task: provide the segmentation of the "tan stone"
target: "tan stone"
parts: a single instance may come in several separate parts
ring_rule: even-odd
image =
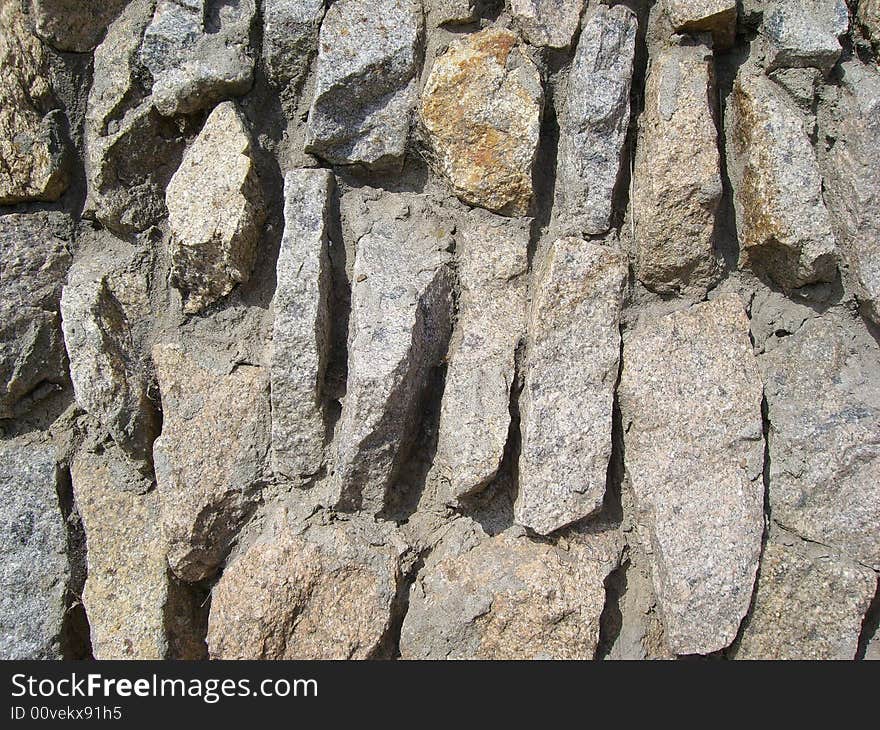
[[[868,36],[876,48],[880,48],[880,0],[861,0],[858,7],[858,20],[865,30]]]
[[[420,106],[421,119],[437,170],[447,179],[456,194],[465,202],[508,215],[524,215],[528,212],[533,193],[532,170],[539,137],[543,97],[540,75],[535,65],[519,49],[517,36],[508,30],[488,29],[451,43],[448,51],[435,61],[422,96]]]
[[[665,0],[665,9],[674,30],[678,32],[699,33],[711,33],[716,47],[728,48],[734,43],[737,17],[737,3],[733,0]]]

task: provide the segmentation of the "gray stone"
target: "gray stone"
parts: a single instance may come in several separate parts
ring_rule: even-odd
[[[69,284],[64,288],[61,299],[62,330],[70,364],[70,375],[77,403],[86,411],[95,416],[110,433],[117,444],[135,459],[149,458],[152,442],[158,430],[158,421],[154,406],[147,397],[148,380],[136,355],[129,317],[105,276]],[[147,297],[146,282],[142,281],[142,296]]]
[[[877,580],[873,571],[835,556],[820,548],[784,538],[769,541],[763,551],[753,606],[734,655],[738,659],[779,660],[852,660],[856,657],[863,617],[875,593]]]
[[[600,5],[587,11],[582,24],[582,30],[568,80],[566,101],[559,118],[560,129],[556,192],[554,212],[566,232],[575,235],[591,235],[606,232],[610,228],[613,194],[620,170],[622,151],[630,119],[630,91],[634,61],[637,21],[633,12],[623,6],[608,7]]]
[[[447,24],[460,24],[473,22],[478,19],[477,5],[480,0],[423,0],[429,23],[435,27]]]
[[[812,115],[817,91],[822,80],[822,74],[818,69],[810,68],[780,68],[769,73],[770,78],[778,85],[785,90],[788,94],[797,104],[801,111],[808,115]]]
[[[418,423],[420,402],[432,367],[438,365],[447,345],[451,326],[451,278],[449,269],[451,236],[432,212],[425,197],[391,193],[375,202],[367,214],[373,221],[370,231],[357,240],[352,282],[352,306],[348,337],[348,383],[340,421],[337,427],[336,488],[340,507],[380,512],[385,504],[385,497]]]
[[[420,106],[420,119],[424,135],[431,150],[434,167],[449,183],[456,195],[465,202],[507,215],[520,216],[528,214],[533,194],[533,168],[538,146],[543,99],[540,73],[535,65],[523,51],[516,34],[504,29],[490,28],[452,42],[447,51],[435,61],[422,94]]]
[[[769,53],[767,60],[768,68],[810,66],[827,72],[835,65],[842,51],[838,38],[847,32],[849,24],[848,10],[844,0],[777,0],[765,12],[762,30],[768,41]]]
[[[71,261],[66,242],[72,239],[71,220],[61,213],[32,213],[0,215],[0,419],[14,417],[17,402],[29,395],[42,383],[63,384],[67,378],[65,357],[58,310],[62,287]]]
[[[653,579],[669,648],[676,654],[709,654],[731,644],[749,607],[760,552],[763,529],[763,449],[760,375],[749,338],[749,323],[738,296],[727,295],[640,325],[626,343],[619,393],[625,439],[626,467],[631,479],[639,520],[648,527],[653,557]]]
[[[153,350],[164,415],[161,434],[154,444],[154,458],[164,534],[168,542],[168,562],[175,574],[185,581],[198,581],[213,575],[257,501],[269,447],[270,413],[267,375],[262,367],[241,364],[228,373],[203,364],[177,345],[157,344]]]
[[[661,49],[653,58],[646,84],[645,107],[639,126],[640,136],[632,186],[636,241],[636,276],[648,289],[664,293],[690,290],[702,296],[717,280],[719,272],[714,250],[715,216],[722,196],[722,186],[716,128],[710,103],[715,96],[711,53],[699,45]]]
[[[129,0],[101,0],[97,2],[83,2],[83,0],[30,0],[30,14],[36,34],[41,38],[59,50],[83,53],[90,51],[101,41],[109,24],[118,16]]]
[[[480,659],[484,660],[543,659],[594,659],[599,637],[599,620],[605,604],[604,580],[619,563],[620,549],[615,533],[575,534],[558,546],[533,541],[512,529],[459,553],[431,555],[411,588],[408,611],[401,630],[400,649],[403,659]]]
[[[359,659],[382,658],[384,638],[392,624],[395,602],[403,578],[399,560],[406,547],[392,529],[359,518],[350,521],[304,526],[282,522],[270,534],[259,539],[229,565],[213,592],[208,634],[209,651],[212,659]]]
[[[728,165],[733,191],[740,245],[740,264],[766,274],[777,284],[788,290],[823,281],[832,281],[836,275],[837,247],[829,215],[822,197],[822,184],[817,161],[801,117],[767,78],[744,68],[737,77],[726,114]]]
[[[737,4],[735,0],[665,0],[664,9],[675,32],[691,34],[711,33],[714,47],[724,49],[733,45],[736,30],[737,16]]]
[[[449,481],[451,496],[456,499],[473,494],[495,477],[502,460],[510,426],[510,398],[514,381],[516,349],[525,335],[527,273],[528,221],[513,221],[474,210],[458,228],[456,251],[459,275],[458,320],[449,349],[447,374],[441,407],[435,463],[442,477]]]
[[[128,235],[141,231],[156,223],[166,215],[164,196],[166,186],[179,161],[185,142],[181,129],[161,117],[139,83],[138,56],[141,38],[151,18],[153,3],[149,0],[133,0],[111,25],[104,40],[95,50],[93,83],[89,94],[84,128],[87,195],[82,216],[97,219],[107,228],[119,234]]]
[[[880,0],[860,0],[858,7],[858,13],[857,18],[873,45],[875,49],[880,49]]]
[[[81,517],[86,536],[88,574],[82,598],[89,619],[92,651],[96,659],[133,659],[198,658],[197,643],[193,636],[185,637],[175,635],[175,623],[192,610],[169,573],[166,561],[167,544],[162,536],[158,495],[148,482],[141,482],[139,492],[120,482],[106,451],[104,456],[82,453],[73,460],[71,474],[77,509]],[[129,479],[137,485],[139,475],[131,474]]]
[[[825,198],[832,214],[843,258],[846,264],[845,273],[865,312],[874,322],[880,324],[880,181],[876,172],[880,167],[880,74],[875,67],[849,62],[842,66],[843,76],[833,120],[823,131],[834,138],[834,143],[822,158],[825,187]]]
[[[560,49],[569,47],[578,28],[585,4],[585,0],[509,0],[508,3],[514,23],[528,43],[532,45]]]
[[[402,162],[408,138],[412,112],[417,97],[417,75],[420,67],[423,29],[423,11],[419,0],[340,0],[330,6],[321,27],[314,95],[309,113],[306,151],[316,154],[334,164],[359,164],[371,168],[394,167]]]
[[[33,436],[13,441],[0,441],[0,659],[62,659],[62,635],[70,573],[67,554],[67,532],[58,499],[59,472],[53,447]]]
[[[62,195],[69,183],[66,144],[62,136],[63,116],[59,110],[50,85],[48,58],[39,40],[27,28],[19,0],[0,0],[0,68],[4,69],[0,77],[0,202],[0,206],[32,200],[55,201]]]
[[[212,111],[198,137],[187,150],[166,191],[166,197],[171,235],[171,283],[183,292],[185,299],[184,312],[194,313],[227,294],[238,284],[249,279],[266,214],[260,182],[251,155],[251,143],[245,121],[232,102],[223,102]]]
[[[620,313],[628,269],[626,257],[619,249],[566,237],[553,243],[536,273],[532,295],[525,383],[521,399],[522,425],[522,446],[519,464],[519,489],[514,508],[515,521],[542,534],[548,534],[597,511],[602,505],[611,450],[612,409],[620,355]]]
[[[331,198],[335,185],[333,174],[324,169],[291,171],[285,177],[284,231],[277,263],[271,364],[272,442],[272,465],[275,472],[294,478],[316,474],[322,465],[325,430],[322,387],[330,346],[330,318],[329,303],[332,285],[328,252]]]
[[[265,0],[262,4],[263,32],[262,57],[268,79],[279,85],[289,85],[294,88],[298,87],[308,71],[310,61],[317,50],[318,33],[325,10],[324,0]]]
[[[762,358],[769,422],[770,473],[770,504],[773,520],[804,538],[834,547],[867,566],[880,570],[880,535],[875,527],[880,523],[880,374],[880,349],[872,338],[849,325],[840,316],[821,320],[809,319],[796,333],[784,338]]]
[[[251,28],[255,12],[255,0],[181,0],[159,0],[152,20],[144,34],[140,54],[141,62],[153,76],[152,100],[157,110],[164,116],[187,114],[212,107],[221,100],[247,93],[253,84],[254,56],[249,44]]]

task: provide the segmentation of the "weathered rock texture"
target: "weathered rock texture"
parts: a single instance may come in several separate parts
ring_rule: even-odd
[[[852,0],[0,0],[0,656],[6,658],[479,659],[870,658],[880,656],[880,302],[880,2]]]
[[[732,642],[749,607],[761,547],[764,489],[762,474],[764,448],[761,415],[762,390],[759,370],[749,339],[749,323],[739,298],[728,295],[648,323],[633,333],[625,347],[620,392],[627,465],[640,517],[649,529],[653,554],[653,576],[669,647],[677,654],[704,654],[723,649]]]
[[[543,92],[539,72],[533,62],[521,52],[517,36],[510,31],[489,29],[451,43],[449,50],[435,61],[422,94],[420,109],[421,122],[437,169],[448,181],[455,193],[465,202],[504,214],[519,216],[528,214],[533,192],[532,169],[537,149],[543,102]]]
[[[421,64],[423,14],[420,0],[341,0],[330,6],[321,27],[314,95],[309,113],[307,150],[335,164],[382,168],[400,165],[405,152],[417,90],[417,74]]]

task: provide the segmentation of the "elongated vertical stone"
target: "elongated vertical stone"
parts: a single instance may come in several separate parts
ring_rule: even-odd
[[[457,498],[469,495],[483,487],[497,474],[507,441],[510,422],[510,400],[515,372],[516,348],[525,334],[527,252],[530,230],[527,223],[474,212],[460,228],[457,243],[460,285],[458,323],[451,342],[446,381],[441,409],[436,462],[450,484],[452,497]]]
[[[653,579],[664,623],[666,643],[675,654],[707,654],[725,648],[734,639],[749,606],[759,558],[763,528],[763,484],[762,391],[760,375],[749,337],[749,323],[738,296],[728,295],[648,322],[633,332],[624,348],[624,363],[619,391],[625,438],[625,456],[640,519],[649,530],[653,555]]]
[[[722,186],[716,128],[710,103],[715,98],[711,52],[700,46],[664,48],[654,57],[646,83],[645,110],[640,121],[640,137],[632,186],[637,249],[636,275],[650,290],[667,293],[688,289],[702,294],[717,281],[718,268],[714,252],[715,215],[721,198]]]
[[[316,474],[322,463],[325,428],[322,400],[322,384],[327,361],[330,335],[329,302],[331,286],[328,252],[328,232],[330,199],[335,185],[332,173],[325,170],[300,170],[287,173],[284,185],[284,209],[285,227],[276,268],[277,280],[274,302],[275,315],[273,333],[271,365],[272,439],[272,465],[276,472],[292,477]]]
[[[262,7],[263,32],[262,55],[268,78],[279,86],[288,84],[294,88],[298,87],[308,70],[310,61],[317,49],[318,31],[325,12],[325,0],[264,0]]]
[[[419,407],[429,371],[443,356],[450,334],[451,295],[449,235],[431,215],[422,198],[400,194],[391,196],[387,213],[378,217],[369,233],[358,239],[353,271],[352,307],[348,343],[348,385],[337,435],[336,480],[339,506],[381,512],[389,488],[418,422]]]
[[[514,521],[545,535],[597,511],[602,504],[611,449],[612,409],[620,355],[620,310],[628,269],[625,255],[615,248],[566,237],[553,243],[537,274],[529,322],[529,340],[524,390],[521,397],[522,441],[518,495],[514,507]]]
[[[575,235],[594,235],[608,231],[611,224],[612,200],[621,165],[621,155],[630,119],[630,92],[634,61],[637,21],[635,13],[621,5],[610,7],[600,5],[588,11],[584,18],[581,35],[569,75],[565,105],[560,114],[560,129],[555,210],[555,214],[567,233]]]

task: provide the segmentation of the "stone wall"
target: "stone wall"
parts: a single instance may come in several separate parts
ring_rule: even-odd
[[[115,0],[95,9],[69,0],[0,0],[0,608],[2,658],[675,658],[880,658],[880,188],[880,4],[871,0]]]

